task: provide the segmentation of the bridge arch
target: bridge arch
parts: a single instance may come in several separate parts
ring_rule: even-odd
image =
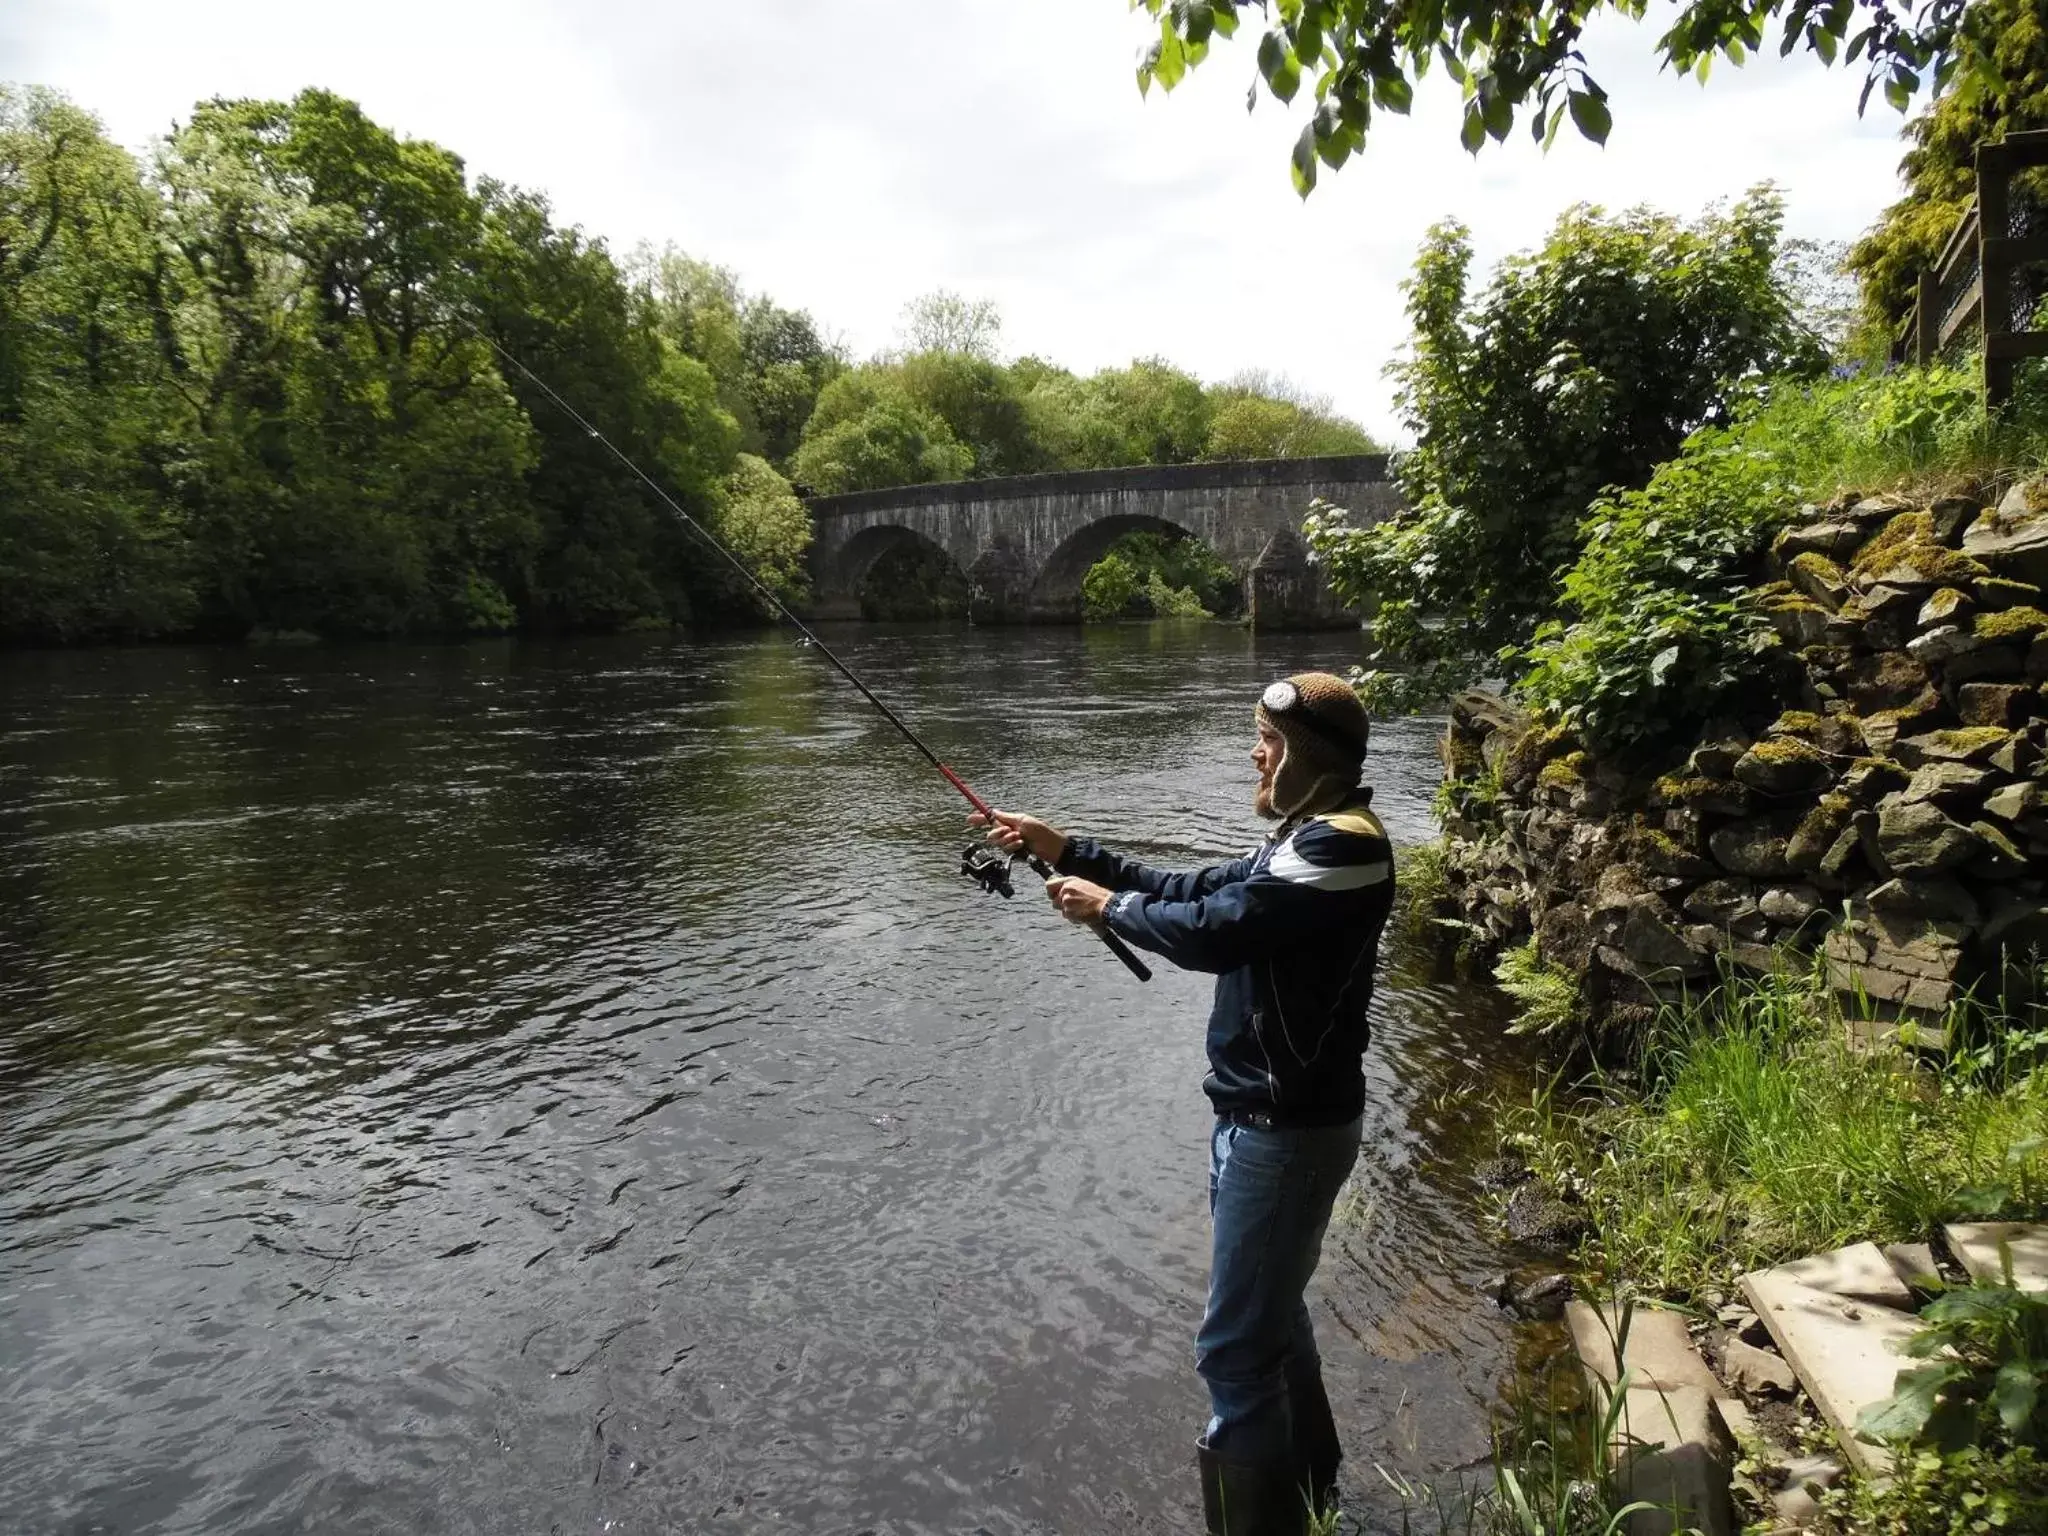
[[[1175,538],[1198,538],[1194,530],[1177,521],[1149,513],[1113,513],[1083,525],[1067,536],[1045,559],[1032,585],[1028,609],[1034,617],[1062,621],[1082,618],[1081,584],[1087,573],[1125,535],[1136,532],[1159,532]]]
[[[1330,595],[1319,566],[1306,560],[1299,537],[1303,519],[1317,498],[1346,507],[1357,525],[1375,522],[1402,506],[1382,455],[1149,466],[901,487],[811,498],[813,614],[824,619],[859,615],[859,584],[879,557],[908,532],[943,550],[970,582],[970,613],[983,622],[1077,619],[1081,577],[1115,539],[1134,529],[1151,528],[1196,536],[1245,579],[1249,618],[1259,628],[1355,627],[1359,619]]]
[[[902,523],[880,522],[861,529],[846,540],[839,553],[830,585],[850,597],[857,614],[871,574],[891,556],[919,555],[938,561],[966,587],[967,577],[950,551],[926,532]]]

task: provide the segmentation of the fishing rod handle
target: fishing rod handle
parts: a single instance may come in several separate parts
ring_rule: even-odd
[[[1152,971],[1119,936],[1104,927],[1097,931],[1107,947],[1132,973],[1141,983],[1152,980]]]
[[[1121,938],[1104,925],[1095,929],[1099,937],[1122,964],[1141,982],[1149,982],[1152,978],[1152,971]],[[1028,866],[1042,878],[1050,879],[1055,872],[1045,861],[1027,851],[1025,857]]]

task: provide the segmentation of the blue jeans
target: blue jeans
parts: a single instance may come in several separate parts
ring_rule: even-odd
[[[1304,1291],[1319,1261],[1321,1244],[1337,1193],[1350,1174],[1360,1149],[1362,1120],[1335,1127],[1258,1129],[1219,1119],[1211,1133],[1209,1190],[1213,1232],[1211,1277],[1207,1309],[1196,1342],[1196,1365],[1209,1390],[1212,1412],[1204,1438],[1210,1449],[1229,1462],[1280,1463],[1309,1452],[1297,1442],[1297,1419],[1303,1439],[1328,1437],[1334,1456],[1334,1436]]]

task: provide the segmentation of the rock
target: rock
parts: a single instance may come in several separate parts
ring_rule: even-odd
[[[1868,903],[1851,903],[1849,920],[1831,929],[1821,945],[1830,986],[1839,991],[1858,994],[1882,1006],[1939,1016],[1953,1003],[1964,978],[1964,944],[1969,931],[1961,924],[1902,917],[1895,911]]]
[[[1583,1213],[1565,1204],[1540,1184],[1530,1183],[1519,1187],[1509,1199],[1504,1218],[1507,1234],[1512,1242],[1563,1250],[1574,1247],[1586,1234],[1588,1225]]]
[[[1942,665],[1979,648],[1982,644],[1971,629],[1958,624],[1938,625],[1908,642],[1906,649],[1911,658],[1923,666]]]
[[[1805,1528],[1817,1524],[1821,1510],[1820,1497],[1842,1479],[1847,1470],[1839,1459],[1826,1453],[1814,1453],[1794,1458],[1786,1464],[1780,1488],[1771,1498],[1780,1530],[1786,1527]]]
[[[1941,761],[1968,763],[1985,763],[2010,740],[2012,733],[2005,728],[1980,726],[1934,732],[1900,738],[1894,742],[1891,755],[1907,767],[1916,769],[1930,762]]]
[[[1546,960],[1576,974],[1583,972],[1589,959],[1593,940],[1589,914],[1583,905],[1574,901],[1564,901],[1553,905],[1536,918],[1534,925],[1539,954]]]
[[[1865,835],[1861,822],[1876,819],[1866,814],[1844,830],[1824,855],[1814,874],[1836,888],[1848,883],[1854,863],[1861,850]]]
[[[1790,1397],[1798,1390],[1798,1377],[1779,1355],[1735,1339],[1728,1342],[1723,1353],[1723,1374],[1728,1383],[1745,1394]]]
[[[1946,496],[1935,500],[1927,507],[1931,534],[1935,541],[1944,545],[1954,545],[1967,526],[1979,515],[1981,509],[1977,498],[1962,496]]]
[[[1552,1274],[1511,1292],[1507,1301],[1508,1308],[1525,1321],[1555,1321],[1562,1317],[1566,1305],[1573,1297],[1575,1287],[1567,1275]]]
[[[1747,788],[1730,780],[1672,774],[1661,777],[1653,785],[1650,800],[1652,807],[1676,807],[1693,815],[1742,815],[1750,809],[1753,797]]]
[[[1709,848],[1714,860],[1731,873],[1765,879],[1782,877],[1793,872],[1787,856],[1790,829],[1777,820],[1759,818],[1736,822],[1715,831],[1709,836]]]
[[[1766,890],[1757,904],[1762,915],[1774,923],[1786,926],[1801,925],[1821,907],[1821,894],[1810,885],[1796,884],[1776,887]]]
[[[2048,792],[2036,783],[2017,783],[2004,786],[1992,792],[1984,801],[1985,811],[2006,821],[2017,822],[2038,812],[2048,800]]]
[[[1770,737],[1750,748],[1734,765],[1733,776],[1739,782],[1768,796],[1784,798],[1810,793],[1832,782],[1832,771],[1825,756],[1816,748],[1796,736]]]
[[[1654,873],[1695,881],[1711,877],[1715,872],[1715,866],[1706,858],[1686,847],[1668,834],[1646,829],[1635,836],[1630,843],[1630,856],[1644,868]]]
[[[1637,973],[1648,979],[1680,978],[1705,974],[1711,967],[1711,950],[1678,929],[1660,898],[1642,897],[1630,909],[1620,932],[1618,946]]]
[[[1994,908],[1977,937],[1980,952],[1995,956],[2005,952],[2017,956],[2048,950],[2048,904],[2039,897],[2014,895],[2004,899]]]
[[[1730,739],[1724,739],[1703,744],[1695,749],[1688,758],[1688,767],[1694,776],[1712,780],[1726,780],[1731,778],[1734,766],[1748,748],[1749,742]]]
[[[1964,554],[1989,566],[1996,575],[2039,585],[2048,581],[2048,510],[2039,506],[2032,488],[2040,482],[2023,482],[2014,486],[1995,511],[1986,511],[1964,533],[1961,546]]]
[[[1970,873],[1984,879],[1996,880],[2016,877],[2027,868],[2028,858],[2003,829],[1989,821],[1978,820],[1969,823],[1969,829],[1979,840],[1981,847],[1968,864]]]
[[[2021,724],[2030,716],[2035,697],[2033,688],[2020,684],[1976,682],[1963,685],[1957,693],[1957,712],[1964,725],[2008,727]]]
[[[1967,827],[1955,821],[1929,802],[1906,802],[1901,795],[1888,796],[1878,807],[1878,842],[1888,868],[1902,875],[1929,875],[1960,867],[1982,848],[1982,841]]]
[[[1907,804],[1931,802],[1947,806],[1974,799],[1991,777],[1990,770],[1959,762],[1942,760],[1925,763],[1915,770],[1901,798]]]
[[[1683,906],[1685,914],[1713,927],[1753,941],[1768,937],[1770,925],[1755,897],[1752,883],[1744,880],[1721,878],[1706,882],[1686,897]]]
[[[1786,860],[1793,869],[1810,872],[1819,868],[1824,857],[1849,823],[1855,807],[1845,796],[1828,794],[1821,797],[1807,814],[1800,819],[1787,843]]]
[[[1909,509],[1910,503],[1899,497],[1891,495],[1878,495],[1859,499],[1838,509],[1835,514],[1866,527],[1890,522],[1898,513]]]
[[[1971,586],[1971,594],[1982,611],[1997,611],[2017,607],[2037,605],[2042,596],[2042,589],[2037,585],[1996,577],[1983,577]]]
[[[1830,612],[1838,611],[1848,596],[1846,577],[1840,566],[1823,554],[1808,552],[1795,557],[1787,566],[1787,577],[1797,589]]]
[[[1893,879],[1872,889],[1863,900],[1888,920],[1908,930],[1921,923],[1949,924],[1964,928],[1974,927],[1980,920],[1981,910],[1974,896],[1962,882],[1948,878],[1929,878],[1908,882]]]
[[[1893,650],[1852,659],[1846,670],[1844,681],[1848,697],[1864,714],[1916,707],[1929,695],[1929,679],[1926,669],[1908,654]]]
[[[1834,560],[1848,557],[1866,537],[1866,528],[1851,520],[1841,519],[1815,522],[1784,529],[1773,542],[1770,551],[1781,567],[1787,566],[1800,554],[1815,552]]]
[[[1835,618],[1818,604],[1793,593],[1781,597],[1765,600],[1762,604],[1763,613],[1774,630],[1787,645],[1796,649],[1811,645],[1827,636]]]
[[[2040,759],[2040,750],[2030,738],[2016,733],[2009,741],[1991,754],[1987,761],[1990,766],[1998,771],[2015,777],[2031,773]]]
[[[1907,773],[1899,765],[1882,759],[1866,758],[1857,761],[1842,777],[1838,791],[1859,807],[1873,806],[1885,795],[1907,787],[1909,781]]]
[[[1926,600],[1916,614],[1916,627],[1923,630],[1952,624],[1959,625],[1974,614],[1977,604],[1970,595],[1956,588],[1941,588]]]
[[[1858,721],[1851,715],[1844,713],[1824,715],[1806,711],[1791,710],[1783,713],[1766,731],[1767,739],[1793,738],[1807,743],[1826,753],[1842,756],[1853,756],[1864,751],[1865,745]]]

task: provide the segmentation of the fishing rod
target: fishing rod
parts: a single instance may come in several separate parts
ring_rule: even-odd
[[[897,730],[991,826],[995,825],[995,812],[937,753],[748,566],[727,545],[682,507],[664,488],[530,368],[479,327],[476,332],[498,356],[513,367],[585,433],[601,445],[647,487],[685,525],[714,550],[791,625]],[[990,850],[970,845],[962,856],[961,871],[988,892],[1006,897],[1014,896],[1007,863]],[[1151,969],[1114,933],[1100,927],[1095,932],[1116,957],[1141,981],[1151,980]],[[1021,848],[1012,858],[1022,860],[1042,878],[1051,878],[1054,872],[1045,861]]]

